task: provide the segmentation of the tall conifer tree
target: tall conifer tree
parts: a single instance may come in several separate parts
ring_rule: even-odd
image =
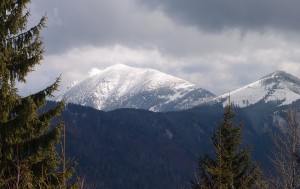
[[[30,2],[30,0],[1,0],[0,5],[0,188],[65,188],[67,185],[65,177],[71,176],[73,168],[72,166],[66,169],[58,155],[56,146],[60,139],[61,131],[63,126],[60,122],[55,126],[50,125],[51,120],[60,114],[65,104],[59,103],[57,106],[43,112],[40,112],[41,107],[46,103],[46,97],[51,96],[58,86],[59,78],[51,85],[45,89],[35,94],[25,97],[20,97],[17,93],[16,82],[26,82],[26,75],[42,60],[43,50],[43,42],[40,36],[40,31],[45,25],[45,17],[42,17],[39,23],[34,27],[27,29],[27,20],[29,16],[29,11],[26,7]]]
[[[260,178],[262,173],[260,169],[257,164],[252,162],[250,158],[250,150],[247,148],[241,148],[242,124],[235,126],[232,120],[234,116],[233,110],[231,106],[227,106],[225,109],[224,117],[222,122],[217,129],[212,138],[213,146],[214,158],[212,158],[208,155],[204,155],[200,157],[199,162],[199,170],[196,181],[192,181],[192,189],[243,189],[252,188],[260,183]]]

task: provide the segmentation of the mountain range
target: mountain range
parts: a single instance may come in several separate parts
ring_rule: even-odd
[[[99,110],[108,111],[124,108],[144,109],[156,112],[160,112],[175,111],[187,109],[203,104],[212,104],[219,103],[224,105],[228,102],[230,96],[230,102],[240,107],[247,107],[262,102],[267,103],[272,102],[278,105],[288,105],[300,98],[300,80],[294,76],[283,71],[276,71],[265,76],[250,84],[225,94],[217,96],[210,92],[187,81],[152,69],[144,69],[131,67],[121,64],[117,64],[102,70],[92,69],[87,77],[68,88],[68,89],[58,100],[63,98],[69,103],[92,107]]]
[[[275,71],[246,86],[223,95],[217,96],[184,80],[150,69],[134,68],[119,64],[102,70],[93,69],[87,77],[69,88],[61,98],[65,98],[68,104],[62,114],[62,118],[66,124],[67,140],[66,146],[68,157],[74,157],[79,163],[77,172],[85,178],[85,188],[117,189],[121,188],[128,189],[143,188],[147,189],[184,188],[190,188],[190,180],[194,178],[199,156],[212,153],[211,137],[222,119],[224,105],[229,102],[233,103],[236,114],[235,123],[243,122],[243,145],[251,146],[254,160],[260,163],[268,176],[272,171],[271,158],[273,145],[268,133],[271,129],[279,133],[282,127],[286,126],[286,108],[291,107],[300,112],[300,83],[299,79],[283,71]],[[49,102],[46,106],[53,106],[56,102]]]

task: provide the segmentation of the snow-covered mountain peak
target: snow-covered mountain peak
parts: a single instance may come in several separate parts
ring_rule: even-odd
[[[92,68],[89,72],[89,77],[91,77],[98,74],[102,72],[102,70],[96,68]]]
[[[95,75],[100,74],[104,72],[108,72],[119,71],[117,72],[124,71],[128,71],[130,69],[135,69],[133,68],[120,63],[117,64],[113,65],[104,69],[105,70],[101,70],[97,68],[92,68],[89,73],[90,78],[91,77]]]
[[[300,80],[294,76],[290,74],[283,71],[276,71],[263,77],[259,80],[243,87],[233,91],[220,96],[212,100],[214,102],[223,102],[224,106],[228,103],[228,99],[230,96],[230,101],[234,104],[241,107],[246,107],[255,104],[259,102],[272,102],[277,103],[280,105],[285,105],[290,104],[296,100],[300,99]]]
[[[117,71],[127,71],[135,69],[139,69],[137,68],[132,67],[122,64],[123,63],[118,63],[116,64],[115,64],[106,68],[103,70],[104,72]]]
[[[115,64],[115,65],[108,67],[103,70],[101,70],[94,68],[90,71],[90,77],[99,78],[104,78],[108,79],[108,77],[111,81],[114,80],[114,82],[119,84],[130,88],[139,84],[143,84],[148,86],[150,88],[157,88],[157,87],[176,83],[176,88],[185,87],[197,87],[193,84],[189,83],[189,82],[161,72],[153,69],[145,68],[138,68],[132,67],[122,64]]]
[[[163,111],[184,109],[192,107],[201,103],[213,97],[213,94],[186,81],[153,69],[134,68],[123,64],[117,64],[101,70],[97,69],[91,69],[88,77],[72,87],[63,95],[67,102],[94,107],[94,108],[104,110],[111,110],[121,108],[132,108],[147,109],[155,111]]]

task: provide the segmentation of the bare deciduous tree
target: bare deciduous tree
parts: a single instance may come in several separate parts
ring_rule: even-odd
[[[272,188],[289,189],[295,189],[300,187],[300,169],[298,160],[298,156],[300,144],[299,121],[297,118],[297,114],[295,109],[289,108],[287,111],[287,124],[281,123],[279,125],[283,132],[278,132],[270,131],[270,135],[272,139],[274,146],[273,152],[273,156],[270,158],[273,164],[275,171],[272,180]]]

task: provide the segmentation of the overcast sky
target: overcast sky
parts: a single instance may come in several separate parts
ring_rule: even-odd
[[[34,0],[29,6],[31,13],[29,25],[36,24],[42,15],[47,15],[47,27],[43,32],[45,50],[44,59],[29,76],[26,85],[20,85],[20,94],[26,94],[33,93],[52,83],[58,75],[62,74],[61,90],[63,90],[74,81],[83,79],[92,68],[103,69],[114,64],[119,63],[142,68],[152,68],[179,77],[208,90],[217,95],[233,90],[250,83],[269,73],[278,70],[284,70],[300,78],[300,1],[291,0],[150,0]]]

